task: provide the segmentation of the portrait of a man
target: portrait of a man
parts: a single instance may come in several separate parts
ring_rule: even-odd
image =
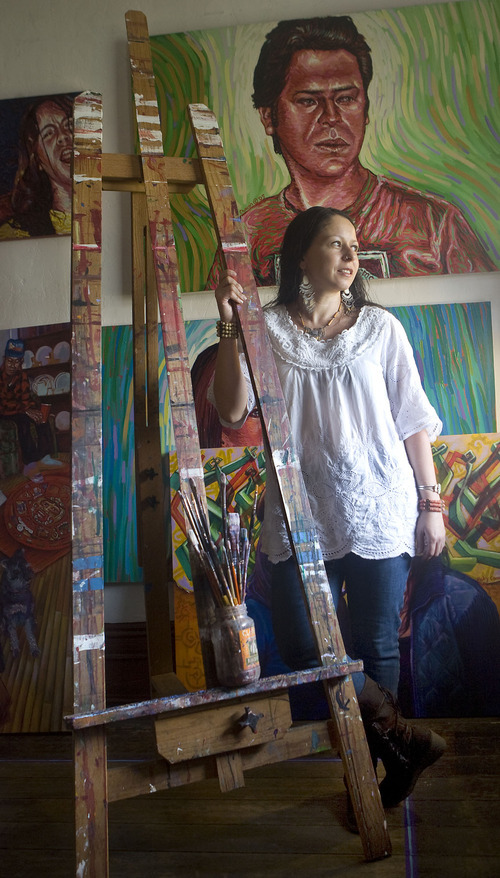
[[[499,23],[489,0],[459,3],[382,12],[282,21],[272,24],[153,38],[155,73],[165,93],[161,99],[166,153],[188,155],[192,145],[183,117],[188,102],[203,102],[214,110],[221,128],[235,193],[245,224],[258,286],[277,283],[279,249],[285,229],[297,212],[317,204],[346,210],[358,231],[361,267],[369,277],[401,277],[493,271],[500,263],[497,223],[499,200],[490,179],[498,108],[488,87],[497,51],[493,37]],[[479,71],[478,58],[469,39],[474,19],[493,35],[487,41],[490,64],[483,52],[484,89],[477,91],[483,80],[468,69]],[[201,202],[178,218],[180,227],[186,228],[201,207]],[[201,285],[214,286],[219,268],[217,257],[208,272]],[[186,91],[185,66],[193,73]],[[455,51],[455,42],[460,38],[460,51]]]
[[[372,78],[371,50],[349,16],[281,22],[268,34],[255,69],[253,100],[267,135],[272,136],[275,151],[283,156],[291,178],[289,186],[243,213],[252,251],[255,272],[261,285],[276,283],[276,261],[285,229],[297,212],[318,204],[347,210],[357,230],[362,268],[380,276],[397,276],[491,270],[495,267],[460,211],[445,200],[372,173],[360,162],[360,153],[369,119],[368,89]]]

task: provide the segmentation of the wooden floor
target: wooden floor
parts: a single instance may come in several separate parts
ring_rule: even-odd
[[[448,753],[424,774],[409,801],[387,813],[394,855],[388,860],[364,864],[359,839],[345,828],[345,800],[341,763],[330,754],[261,768],[246,774],[246,788],[222,795],[215,780],[111,804],[110,809],[110,848],[111,878],[205,878],[326,878],[334,875],[361,878],[496,878],[500,875],[500,723],[498,719],[434,721],[432,726],[448,740]],[[56,735],[0,735],[0,875],[5,878],[70,878],[74,877],[71,736]],[[109,760],[141,758],[149,731],[138,725],[129,727],[125,736],[109,735]]]

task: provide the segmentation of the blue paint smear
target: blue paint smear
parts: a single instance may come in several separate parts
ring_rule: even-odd
[[[73,592],[82,592],[90,590],[93,591],[98,591],[104,589],[104,579],[101,577],[91,577],[79,581],[78,583],[73,583]]]
[[[102,567],[103,561],[103,555],[99,555],[95,556],[90,556],[78,559],[73,559],[72,565],[74,569],[78,570],[89,569],[96,569]]]

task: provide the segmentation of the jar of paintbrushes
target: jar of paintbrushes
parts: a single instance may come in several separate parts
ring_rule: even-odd
[[[211,627],[211,638],[214,650],[215,664],[219,685],[231,688],[247,685],[259,679],[260,670],[255,629],[253,621],[248,615],[245,601],[248,565],[258,497],[256,490],[248,529],[241,526],[240,513],[227,511],[227,477],[220,471],[221,534],[213,536],[207,514],[194,483],[190,480],[191,496],[180,490],[187,523],[187,535],[192,550],[202,565],[214,599],[215,620]]]
[[[216,669],[219,682],[222,686],[233,688],[247,685],[259,679],[260,669],[255,629],[253,621],[248,615],[245,603],[234,606],[215,607],[215,620],[211,630],[211,636],[214,652]]]

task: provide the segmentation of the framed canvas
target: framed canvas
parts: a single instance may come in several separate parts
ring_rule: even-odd
[[[495,90],[495,72],[498,68],[499,10],[494,0],[462,2],[237,26],[152,37],[153,60],[167,155],[193,156],[193,145],[187,112],[187,103],[205,103],[215,113],[221,129],[236,199],[246,227],[257,285],[274,285],[278,275],[278,253],[285,228],[297,212],[317,203],[346,210],[358,231],[361,268],[372,277],[399,277],[491,271],[500,267],[500,242],[497,218],[500,206],[495,165],[500,112]],[[198,187],[189,199],[174,197],[173,214],[183,288],[191,291],[213,286],[219,268],[205,195]]]
[[[77,93],[71,93],[5,100],[0,102],[0,240],[8,240],[71,234],[71,175],[73,99]]]

